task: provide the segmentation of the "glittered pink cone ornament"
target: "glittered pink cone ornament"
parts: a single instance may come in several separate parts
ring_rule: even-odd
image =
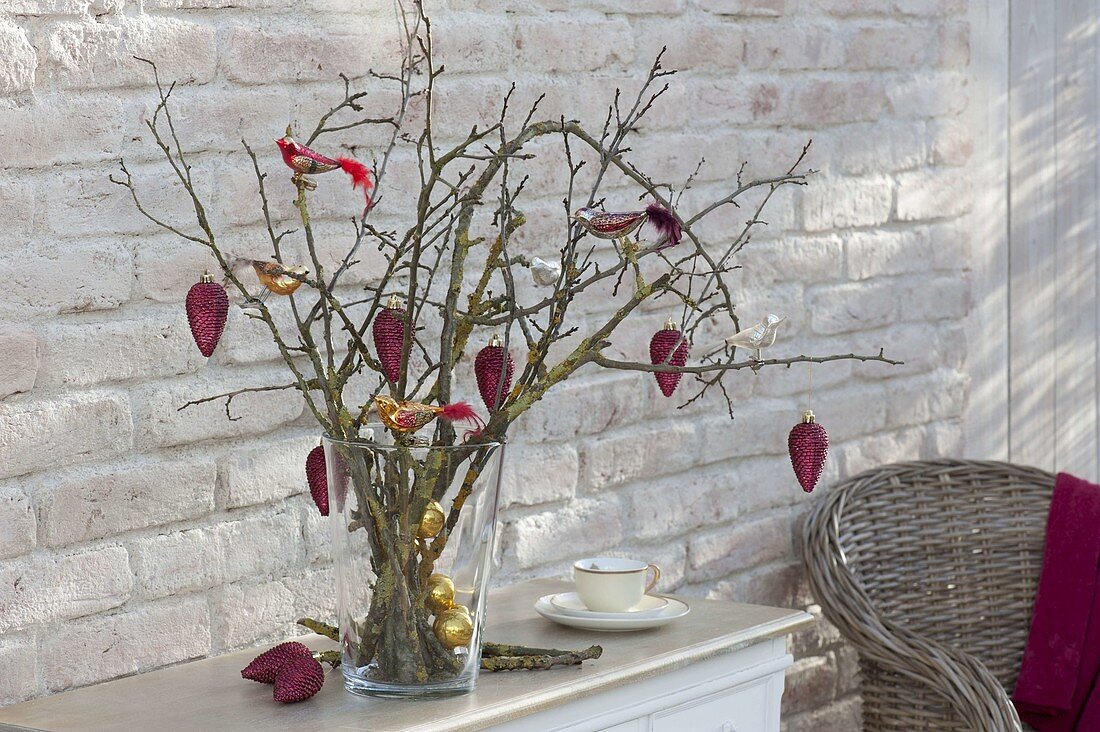
[[[661,364],[682,367],[686,364],[689,351],[689,344],[683,336],[671,316],[663,328],[655,333],[651,339],[650,346],[650,353],[651,363],[655,365]],[[671,397],[682,377],[682,373],[666,372],[653,372],[657,382],[665,397]]]
[[[823,426],[816,422],[812,411],[808,410],[803,413],[803,420],[791,430],[788,440],[789,452],[793,469],[798,480],[804,491],[808,493],[813,491],[821,475],[828,454],[828,435]]]
[[[329,502],[327,472],[325,458],[325,454],[323,446],[318,445],[309,452],[305,464],[305,471],[312,498],[318,508],[321,516],[329,516]]]
[[[185,304],[189,325],[196,344],[204,357],[210,357],[218,344],[226,323],[229,305],[228,295],[222,285],[215,282],[211,274],[207,271],[198,283],[192,285],[187,294]]]
[[[285,642],[274,647],[256,657],[246,668],[241,671],[242,678],[263,683],[275,683],[277,675],[284,666],[290,661],[302,658],[312,659],[312,651],[306,646],[299,642]]]
[[[475,357],[474,369],[480,394],[488,410],[493,412],[510,392],[514,370],[514,362],[510,353],[506,352],[499,337],[494,335],[487,346],[481,349]]]
[[[372,325],[372,333],[377,355],[387,377],[391,382],[396,383],[399,379],[401,367],[401,359],[404,343],[404,318],[405,312],[399,296],[393,294],[387,306],[378,313]]]
[[[275,701],[282,703],[293,703],[303,701],[312,697],[322,688],[325,678],[324,671],[319,662],[311,656],[290,659],[277,674],[274,683],[273,697]]]

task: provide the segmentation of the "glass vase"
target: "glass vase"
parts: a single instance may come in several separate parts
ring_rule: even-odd
[[[330,500],[330,523],[337,583],[337,610],[342,643],[345,688],[356,694],[399,697],[464,693],[474,688],[480,667],[483,625],[493,550],[503,446],[495,441],[430,447],[425,440],[402,435],[395,439],[383,426],[363,429],[361,438],[353,441],[324,438]]]

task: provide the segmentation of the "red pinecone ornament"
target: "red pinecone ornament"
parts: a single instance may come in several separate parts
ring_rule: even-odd
[[[670,316],[663,329],[656,332],[653,336],[650,343],[650,351],[651,363],[655,365],[662,364],[683,367],[686,363],[689,352],[689,345]],[[682,377],[682,373],[662,372],[655,372],[654,375],[659,386],[665,397],[671,397]]]
[[[241,671],[242,678],[263,683],[275,683],[277,676],[282,668],[290,661],[302,658],[312,659],[312,651],[306,646],[299,642],[285,642],[274,647],[256,657],[246,668]]]
[[[303,701],[313,696],[322,688],[325,678],[323,669],[317,660],[310,656],[291,659],[278,673],[274,682],[273,696],[275,701],[283,703],[293,703]]]
[[[305,464],[305,471],[312,498],[319,510],[322,516],[329,516],[329,499],[327,473],[324,448],[319,444],[309,452]]]
[[[223,332],[226,323],[229,305],[228,295],[221,284],[215,283],[212,275],[207,271],[198,283],[194,284],[187,293],[185,304],[189,325],[196,344],[204,357],[210,357],[217,345]]]
[[[400,375],[401,365],[401,358],[404,342],[404,324],[403,319],[405,314],[399,296],[395,295],[390,298],[389,304],[378,313],[372,325],[372,332],[377,354],[387,378],[392,382],[396,383]]]
[[[789,434],[788,444],[792,467],[799,482],[805,492],[809,493],[813,491],[820,477],[827,458],[828,450],[828,436],[824,427],[815,421],[813,411],[807,410],[803,416],[803,421],[795,426]]]
[[[488,410],[493,412],[510,392],[514,370],[514,362],[510,353],[505,351],[500,338],[494,335],[487,346],[480,350],[475,358],[474,369],[480,394]],[[503,374],[503,383],[500,382]]]

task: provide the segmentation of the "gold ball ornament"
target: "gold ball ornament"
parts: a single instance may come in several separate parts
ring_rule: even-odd
[[[467,646],[471,642],[473,631],[473,620],[466,607],[459,605],[446,610],[435,619],[433,629],[438,639],[442,645],[449,649]]]
[[[454,606],[455,588],[452,580],[444,574],[436,573],[430,576],[427,581],[427,592],[426,605],[433,615],[439,615]]]
[[[445,519],[443,508],[437,501],[432,500],[428,503],[418,526],[417,533],[417,537],[424,539],[436,537],[444,527]]]

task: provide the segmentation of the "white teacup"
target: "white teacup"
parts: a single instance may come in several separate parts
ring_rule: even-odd
[[[657,583],[660,577],[660,568],[656,565],[630,559],[596,557],[581,559],[574,563],[574,576],[577,593],[588,609],[597,612],[625,612],[634,608]],[[652,580],[646,581],[651,569],[653,574]]]

